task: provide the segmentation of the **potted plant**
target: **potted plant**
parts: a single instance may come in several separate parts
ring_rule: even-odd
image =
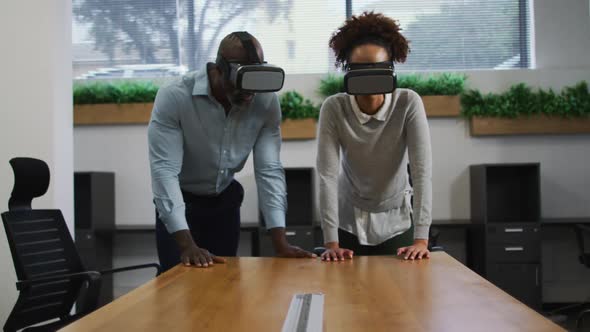
[[[564,88],[560,93],[556,93],[552,90],[534,90],[522,83],[513,86],[503,93],[497,94],[490,93],[485,95],[476,90],[471,90],[464,93],[461,99],[463,109],[462,115],[470,120],[471,136],[504,135],[546,134],[567,134],[590,133],[590,95],[587,83],[583,81],[575,85]]]
[[[295,139],[313,139],[316,135],[316,123],[319,116],[319,106],[313,104],[310,100],[306,99],[300,94],[294,91],[289,91],[282,94],[280,98],[280,102],[283,120],[281,127],[282,138],[286,140]]]
[[[400,88],[408,88],[413,90],[419,94],[422,98],[425,108],[428,117],[456,117],[460,115],[460,94],[463,92],[466,79],[464,75],[445,73],[435,75],[425,76],[415,74],[399,75],[397,85]],[[321,96],[326,97],[337,93],[344,92],[343,76],[334,74],[330,74],[321,81],[318,91]]]
[[[150,118],[154,100],[159,87],[150,82],[134,81],[124,81],[115,83],[104,83],[76,84],[73,91],[74,107],[74,125],[99,125],[122,124],[139,124],[148,123]]]

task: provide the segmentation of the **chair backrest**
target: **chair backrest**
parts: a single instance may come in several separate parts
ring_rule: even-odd
[[[15,187],[9,203],[10,211],[1,214],[18,280],[27,281],[85,271],[61,212],[57,210],[33,210],[30,206],[32,198],[40,196],[46,192],[49,182],[49,173],[44,171],[45,163],[36,159],[20,158],[15,162],[11,161],[15,175]],[[28,326],[55,318],[60,318],[68,315],[79,294],[83,281],[64,279],[35,285],[20,290],[19,298],[4,328],[16,329]]]
[[[44,161],[32,158],[26,158],[22,157],[9,160],[14,173],[14,185],[9,202],[9,211],[24,210],[31,210],[31,203],[33,198],[39,197],[45,194],[49,186],[50,178],[50,173],[48,165]]]

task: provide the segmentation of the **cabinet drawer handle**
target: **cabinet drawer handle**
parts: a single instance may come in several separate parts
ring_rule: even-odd
[[[520,246],[516,247],[506,247],[503,249],[507,252],[513,252],[520,251],[524,251],[524,247]]]
[[[296,234],[296,232],[294,231],[286,231],[285,234],[287,236],[295,236]]]
[[[523,232],[523,228],[505,228],[505,233],[521,233]]]

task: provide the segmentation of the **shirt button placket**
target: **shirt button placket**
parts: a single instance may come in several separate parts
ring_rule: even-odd
[[[220,160],[220,167],[218,179],[216,189],[218,192],[222,181],[226,178],[226,173],[225,169],[228,162],[228,154],[227,143],[229,139],[228,136],[229,131],[228,129],[231,121],[229,117],[225,122],[224,129],[224,133],[221,146],[221,150],[222,154]]]

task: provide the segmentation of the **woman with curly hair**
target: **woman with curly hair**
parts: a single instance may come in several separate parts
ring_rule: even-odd
[[[432,189],[430,180],[432,172],[430,134],[424,107],[419,95],[411,90],[392,87],[393,91],[389,93],[366,95],[337,94],[326,99],[321,108],[319,124],[317,166],[320,183],[320,202],[321,220],[326,250],[321,257],[326,261],[340,261],[358,255],[402,255],[406,259],[416,259],[429,258],[428,237],[431,220]],[[395,21],[381,14],[370,12],[365,12],[346,21],[331,37],[329,44],[336,57],[336,65],[344,68],[347,72],[356,68],[393,68],[394,63],[404,62],[409,51],[408,42],[400,32],[400,27]],[[408,161],[412,178],[413,190],[408,175]],[[413,194],[413,209],[411,202]]]

